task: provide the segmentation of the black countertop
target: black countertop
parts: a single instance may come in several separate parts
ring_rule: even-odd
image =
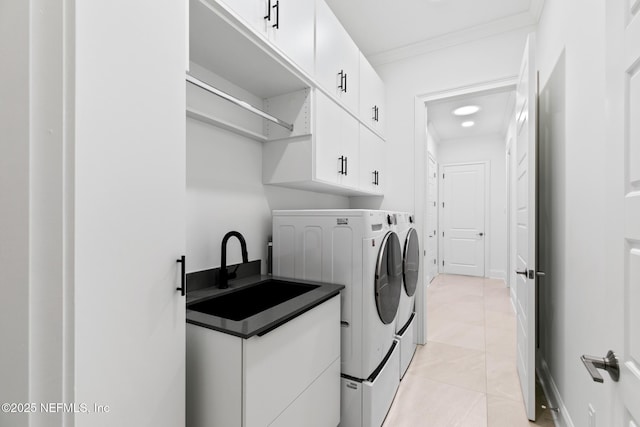
[[[247,339],[255,335],[261,336],[289,321],[309,310],[339,294],[344,287],[340,285],[271,276],[258,275],[232,281],[227,289],[212,287],[201,289],[187,293],[187,304],[186,319],[188,323]],[[285,282],[308,284],[318,286],[307,292],[240,321],[236,321],[188,309],[190,305],[215,297],[224,295],[272,279]]]

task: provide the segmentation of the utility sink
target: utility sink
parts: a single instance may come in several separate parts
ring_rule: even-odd
[[[201,301],[190,304],[187,308],[194,311],[236,321],[240,321],[308,292],[320,286],[309,284],[270,279],[258,283],[233,291]]]

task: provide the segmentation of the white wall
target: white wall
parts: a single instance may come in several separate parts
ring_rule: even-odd
[[[427,123],[424,102],[425,96],[499,80],[510,79],[518,74],[520,62],[529,28],[524,28],[438,50],[403,60],[375,66],[376,70],[385,84],[387,119],[387,148],[385,157],[387,174],[390,178],[385,187],[385,196],[379,207],[384,209],[414,212],[419,235],[424,236],[425,223],[426,165],[427,140],[426,133]],[[419,287],[416,294],[419,322],[423,327],[421,332],[426,331],[426,316],[418,307],[426,307],[425,292]],[[424,284],[424,256],[421,260],[419,282]],[[419,342],[427,336],[424,332],[419,338]]]
[[[441,168],[447,164],[478,162],[488,162],[489,166],[484,178],[489,180],[489,193],[486,198],[488,202],[487,217],[485,221],[489,228],[485,230],[485,238],[488,242],[488,250],[486,258],[489,269],[485,272],[485,276],[494,278],[505,279],[506,275],[507,255],[507,223],[506,190],[505,145],[504,137],[500,135],[494,135],[475,138],[466,138],[454,140],[441,141],[438,147],[438,158]]]
[[[604,355],[609,348],[602,338],[607,336],[602,319],[601,303],[606,300],[608,276],[603,249],[606,240],[607,226],[604,203],[606,197],[604,160],[607,154],[605,135],[605,1],[585,2],[574,0],[547,0],[539,25],[537,49],[541,93],[540,118],[542,160],[547,159],[545,178],[542,188],[547,194],[541,193],[544,227],[553,233],[543,247],[552,249],[551,256],[541,256],[549,273],[540,283],[541,300],[540,351],[574,425],[581,426],[588,425],[587,407],[590,402],[598,414],[603,412],[605,385],[596,387],[579,359],[581,354]]]
[[[532,29],[521,29],[438,50],[419,56],[404,60],[377,66],[377,71],[385,83],[388,115],[387,128],[387,167],[391,176],[391,180],[382,205],[383,209],[418,211],[422,209],[422,201],[414,200],[414,194],[424,194],[423,190],[418,192],[413,186],[422,184],[417,178],[422,172],[416,168],[424,167],[424,147],[414,146],[414,110],[416,96],[434,93],[512,77],[517,75],[527,33]],[[411,162],[415,157],[416,163]]]
[[[223,237],[228,231],[235,230],[243,234],[247,242],[249,260],[262,259],[262,272],[266,272],[268,238],[272,233],[271,211],[277,209],[308,209],[349,208],[349,198],[267,185],[262,185],[262,143],[193,119],[187,119],[187,260],[188,272],[204,270],[220,266],[221,244]],[[263,100],[192,63],[191,72],[226,91],[255,105],[260,105]],[[234,111],[228,104],[213,97],[207,97],[205,102],[218,103],[234,122],[259,131],[263,121],[241,110]],[[227,264],[242,262],[238,239],[230,239],[227,250]],[[189,87],[188,105],[197,103],[203,93]]]
[[[0,288],[3,294],[0,300],[0,361],[0,392],[3,402],[29,402],[29,196],[29,38],[30,3],[26,1],[4,2],[0,19],[0,56],[3,60],[0,65],[0,100],[0,188]],[[28,426],[27,415],[15,415],[0,413],[0,425]]]
[[[69,165],[66,126],[72,122],[66,114],[66,98],[71,92],[63,83],[69,72],[65,46],[63,22],[67,19],[62,1],[30,0],[3,3],[0,19],[0,55],[2,59],[0,89],[0,230],[0,283],[3,295],[0,304],[0,337],[2,344],[0,351],[0,392],[2,402],[52,402],[72,400],[73,394],[67,370],[71,345],[62,337],[68,332],[67,297],[69,246],[65,231],[68,208],[64,183],[71,176],[64,166]],[[0,425],[23,426],[55,425],[62,422],[63,414],[18,414],[1,412]]]

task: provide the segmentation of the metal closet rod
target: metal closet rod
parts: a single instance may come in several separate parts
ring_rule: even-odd
[[[233,96],[214,87],[198,79],[187,73],[186,76],[186,81],[209,92],[245,109],[249,111],[289,130],[289,131],[293,131],[293,125],[283,121],[255,107],[244,101],[238,99]]]

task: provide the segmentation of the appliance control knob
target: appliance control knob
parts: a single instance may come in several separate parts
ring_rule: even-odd
[[[387,215],[387,221],[389,225],[392,225],[392,219],[391,215]]]
[[[413,215],[410,215],[409,218],[409,222],[412,223],[414,222],[414,218]]]

